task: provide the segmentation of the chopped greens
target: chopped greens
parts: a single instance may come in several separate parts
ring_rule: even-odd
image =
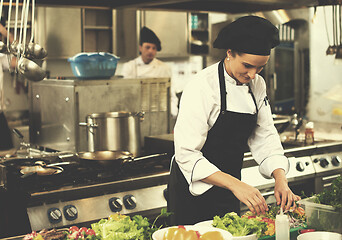
[[[219,216],[215,216],[213,220],[213,226],[221,229],[229,231],[233,236],[245,236],[251,234],[257,234],[258,237],[262,236],[265,231],[267,231],[267,223],[257,220],[256,218],[240,217],[234,212],[231,212],[226,214],[221,218]]]

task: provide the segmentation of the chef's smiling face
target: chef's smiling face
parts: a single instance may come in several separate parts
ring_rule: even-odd
[[[145,64],[149,64],[155,57],[157,52],[157,48],[156,44],[144,42],[142,45],[139,45],[139,50],[141,54],[141,56]]]
[[[254,79],[257,74],[263,69],[267,62],[270,56],[265,56],[249,54],[245,53],[238,53],[229,49],[227,52],[227,57],[225,60],[225,67],[229,75],[240,83],[245,84]]]

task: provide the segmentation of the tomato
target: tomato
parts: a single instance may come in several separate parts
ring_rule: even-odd
[[[80,235],[78,231],[76,231],[72,232],[72,233],[68,235],[68,238],[73,239],[78,239]]]
[[[185,228],[183,225],[179,225],[178,228],[180,228],[185,229]]]
[[[198,232],[200,231],[196,231],[197,236],[200,240],[201,234]]]
[[[96,234],[94,230],[89,228],[86,233],[88,235],[94,235],[95,237]]]
[[[248,216],[248,219],[255,218],[257,217],[255,216]]]
[[[69,232],[74,233],[72,232],[79,231],[79,228],[76,226],[72,226],[69,228]]]
[[[79,229],[79,233],[84,233],[82,232],[86,233],[88,229],[86,227],[82,227]]]

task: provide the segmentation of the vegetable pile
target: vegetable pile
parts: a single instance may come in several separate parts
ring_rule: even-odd
[[[241,218],[235,212],[227,213],[221,219],[219,216],[215,216],[213,220],[213,226],[219,228],[229,231],[233,236],[244,236],[252,234],[256,234],[258,238],[265,236],[271,236],[275,234],[275,220],[276,216],[280,211],[280,206],[269,206],[269,211],[264,214],[256,215],[249,211],[245,213]],[[291,228],[304,227],[306,219],[304,209],[298,206],[295,208],[292,207],[289,211],[285,213],[288,216]]]
[[[226,214],[222,217],[222,218],[218,216],[215,216],[213,220],[213,226],[221,229],[229,231],[233,236],[245,236],[251,234],[255,234],[259,237],[261,237],[267,230],[267,223],[259,220],[257,217],[239,217],[235,212],[231,212]]]
[[[158,218],[164,216],[170,216],[166,209],[162,209],[160,214],[154,221],[151,225],[147,218],[140,215],[136,215],[132,217],[124,215],[117,213],[112,215],[107,219],[101,219],[99,222],[91,224],[91,228],[81,227],[73,226],[66,230],[59,230],[53,229],[49,231],[43,230],[38,233],[34,231],[31,233],[24,236],[23,240],[96,240],[150,240],[153,233],[162,227],[157,228],[155,224]]]
[[[92,229],[94,230],[96,234],[100,239],[107,240],[125,240],[136,239],[140,240],[149,239],[149,235],[151,231],[150,224],[147,218],[143,218],[142,216],[138,215],[133,216],[132,218],[128,216],[118,214],[114,214],[107,219],[101,219],[99,222],[91,224]]]
[[[331,185],[330,188],[326,188],[320,193],[315,195],[314,202],[316,203],[330,205],[334,207],[338,211],[342,211],[342,178],[340,175],[339,177],[333,180]]]
[[[299,206],[294,207],[291,207],[290,210],[284,213],[288,216],[290,224],[290,228],[303,227],[305,226],[306,220],[305,212],[303,208]],[[269,206],[269,211],[268,211],[264,214],[257,215],[260,217],[265,221],[274,224],[276,216],[276,215],[280,213],[280,206],[272,205]],[[248,211],[244,216],[255,216],[252,212]],[[267,219],[273,220],[271,221],[267,221]],[[275,233],[273,232],[274,233],[270,235],[272,235]],[[268,235],[270,234],[265,234]]]

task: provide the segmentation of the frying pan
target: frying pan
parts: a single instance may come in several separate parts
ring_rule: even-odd
[[[61,173],[65,170],[59,165],[68,165],[72,163],[68,162],[55,163],[47,165],[46,164],[46,163],[42,161],[36,161],[35,164],[35,166],[23,166],[20,171],[21,175],[22,174],[21,178],[25,178],[32,175],[36,174],[39,176],[43,176],[56,175]]]
[[[127,151],[109,151],[108,150],[104,151],[86,152],[81,152],[76,154],[82,163],[83,162],[89,164],[99,164],[105,166],[118,167],[126,163],[131,162],[137,161],[145,159],[158,157],[167,155],[167,153],[163,153],[144,156],[135,158],[132,153],[131,153]]]

